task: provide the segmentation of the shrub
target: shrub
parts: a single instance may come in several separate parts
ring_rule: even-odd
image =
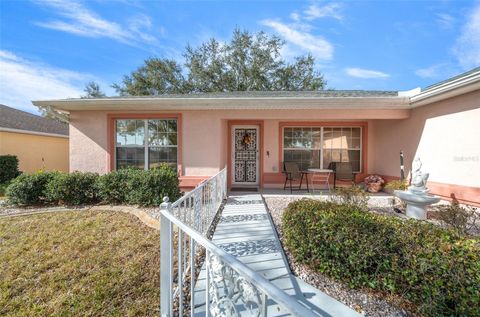
[[[283,215],[282,222],[285,239],[285,244],[299,262],[305,263],[313,269],[345,282],[351,287],[358,288],[366,287],[379,291],[402,296],[408,301],[414,304],[418,313],[430,316],[479,316],[480,309],[480,240],[461,236],[456,231],[443,229],[430,223],[413,220],[407,220],[365,212],[351,206],[312,200],[300,200],[290,204]]]
[[[395,190],[406,190],[408,187],[408,182],[405,180],[391,180],[393,181],[389,181],[385,186],[386,189]]]
[[[33,174],[23,174],[12,180],[6,191],[9,203],[16,205],[37,205],[48,202],[46,187],[51,180],[59,174],[58,172],[48,172],[40,171]]]
[[[48,200],[52,202],[62,203],[68,205],[76,205],[89,204],[97,202],[97,196],[95,190],[95,182],[99,174],[91,173],[72,172],[74,173],[57,173],[55,176],[47,185],[46,191]]]
[[[350,187],[340,187],[335,189],[334,194],[330,198],[331,201],[339,204],[343,204],[364,210],[368,210],[368,204],[369,196],[365,189],[358,185],[354,185]]]
[[[162,201],[164,196],[168,196],[173,201],[180,197],[179,182],[176,172],[167,165],[163,165],[156,169],[146,170],[129,169],[116,171],[100,176],[94,173],[85,173],[77,172],[71,173],[49,172],[41,172],[34,174],[24,174],[13,180],[11,185],[7,189],[7,194],[11,203],[17,205],[37,205],[43,203],[53,203],[71,205],[91,204],[100,201],[115,204],[135,204],[143,206],[159,205]]]
[[[8,186],[10,183],[11,182],[6,182],[4,183],[0,183],[0,197],[2,197],[6,195],[6,190]]]
[[[445,223],[449,227],[457,231],[462,234],[468,234],[470,230],[477,230],[477,221],[479,217],[476,213],[476,208],[468,206],[462,206],[456,201],[452,201],[452,203],[445,205],[441,205],[435,206],[433,210],[437,217],[439,219]]]
[[[146,171],[142,170],[131,172],[128,187],[127,202],[131,204],[137,204],[142,206],[157,205],[161,204],[164,196],[168,196],[170,201],[174,201],[180,197],[179,181],[176,173],[172,168],[163,163],[160,167]]]
[[[20,173],[18,169],[18,159],[16,156],[12,155],[1,155],[0,158],[0,184],[5,183],[18,176]]]
[[[96,184],[97,192],[98,196],[102,202],[113,204],[120,204],[126,202],[129,191],[129,183],[134,174],[143,171],[132,169],[122,169],[120,170],[111,172],[98,177]]]

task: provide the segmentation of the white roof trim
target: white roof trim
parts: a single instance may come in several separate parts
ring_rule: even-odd
[[[474,72],[447,82],[434,86],[423,91],[416,95],[411,97],[410,100],[412,107],[416,107],[439,101],[477,90],[480,90],[480,70],[475,72]]]
[[[408,97],[396,97],[315,97],[295,98],[275,97],[261,98],[257,97],[247,98],[153,98],[146,97],[138,98],[133,97],[125,98],[82,99],[62,100],[32,101],[35,106],[51,106],[59,110],[67,111],[98,110],[136,110],[140,111],[149,110],[216,110],[271,109],[277,110],[286,109],[292,109],[296,110],[301,109],[410,109]],[[117,108],[122,105],[121,109]]]
[[[70,137],[67,135],[51,133],[40,132],[36,131],[26,130],[17,129],[7,128],[0,127],[0,132],[20,133],[25,134],[29,134],[43,136],[55,137],[66,138],[68,139]]]

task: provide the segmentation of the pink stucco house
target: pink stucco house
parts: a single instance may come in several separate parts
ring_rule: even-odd
[[[480,67],[471,71],[423,89],[400,92],[396,91],[346,91],[330,90],[310,92],[247,92],[152,96],[148,97],[111,97],[96,99],[74,99],[33,101],[36,106],[49,106],[70,115],[70,170],[104,173],[126,166],[150,168],[166,161],[178,170],[182,187],[190,188],[225,167],[229,167],[228,186],[282,187],[284,180],[282,173],[283,161],[295,161],[302,168],[326,168],[332,161],[350,161],[360,182],[368,174],[379,174],[390,180],[399,177],[399,152],[404,151],[407,174],[415,156],[421,157],[425,171],[430,172],[429,187],[433,193],[471,203],[480,203]]]

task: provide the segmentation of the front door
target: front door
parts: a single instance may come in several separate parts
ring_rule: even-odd
[[[257,186],[259,183],[259,134],[259,126],[245,126],[233,126],[232,129],[232,174],[232,184],[236,186]]]

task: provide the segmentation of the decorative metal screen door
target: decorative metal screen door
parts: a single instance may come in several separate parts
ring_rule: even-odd
[[[232,130],[233,137],[232,148],[232,158],[233,184],[238,185],[258,185],[258,173],[259,169],[258,158],[258,126],[234,126]]]

